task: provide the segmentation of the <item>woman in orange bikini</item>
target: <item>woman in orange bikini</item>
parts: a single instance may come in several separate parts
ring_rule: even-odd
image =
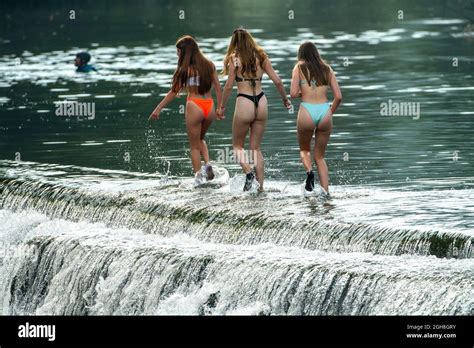
[[[217,110],[218,115],[223,116],[227,101],[232,91],[234,80],[237,84],[238,92],[235,107],[232,132],[234,152],[246,176],[246,180],[243,190],[248,191],[252,187],[254,180],[258,181],[259,190],[263,192],[264,174],[264,160],[260,148],[268,116],[267,100],[262,90],[262,77],[265,72],[274,83],[282,99],[283,105],[287,108],[291,108],[291,103],[287,97],[284,86],[280,78],[273,68],[269,58],[263,49],[254,40],[250,33],[242,28],[237,28],[233,33],[224,61],[224,74],[229,75],[225,86],[222,101]],[[249,146],[252,156],[245,156],[244,146],[247,134],[250,130]],[[251,168],[247,160],[250,157],[254,159],[255,168]]]
[[[219,105],[221,101],[222,92],[216,70],[214,64],[202,54],[195,39],[190,36],[182,36],[176,43],[178,59],[178,64],[173,76],[172,85],[171,89],[166,96],[153,111],[149,119],[154,120],[158,119],[161,112],[184,88],[188,93],[186,105],[185,119],[189,142],[190,144],[192,164],[195,175],[195,185],[199,185],[213,179],[214,175],[209,156],[207,145],[204,139],[206,132],[213,121],[217,116],[215,110],[211,92],[211,88],[214,87]],[[201,156],[206,164],[202,167]],[[219,115],[219,119],[223,118]]]

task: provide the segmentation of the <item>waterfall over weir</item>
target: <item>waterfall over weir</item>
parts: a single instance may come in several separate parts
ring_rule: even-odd
[[[265,194],[255,196],[233,191],[228,187],[194,190],[188,181],[72,167],[2,162],[0,168],[0,243],[4,250],[0,254],[0,303],[2,314],[55,314],[59,315],[146,314],[362,315],[385,314],[474,315],[474,260],[472,246],[472,207],[464,203],[474,197],[470,190],[449,191],[452,206],[442,209],[431,202],[429,215],[422,209],[437,196],[442,197],[444,192],[401,192],[377,189],[335,188],[332,200],[306,199],[301,196],[298,184],[278,183]],[[415,213],[400,212],[409,205]],[[397,226],[390,226],[383,221],[398,221]],[[442,225],[429,220],[427,216],[441,220]]]

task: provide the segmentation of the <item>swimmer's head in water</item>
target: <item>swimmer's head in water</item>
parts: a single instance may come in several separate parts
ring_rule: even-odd
[[[307,41],[300,45],[297,58],[300,65],[301,70],[304,76],[307,81],[308,85],[312,85],[310,81],[315,81],[318,86],[328,85],[329,78],[330,74],[330,67],[321,57],[316,46],[313,42]]]
[[[75,66],[79,67],[85,65],[90,61],[91,57],[89,53],[85,52],[81,52],[77,54],[76,55],[75,62]]]
[[[199,81],[198,90],[199,94],[204,95],[211,89],[215,67],[214,64],[203,55],[195,39],[189,35],[185,35],[178,39],[176,44],[178,59],[178,65],[173,76],[172,88],[173,92],[178,93],[184,88],[188,87],[188,81],[192,78],[199,76]]]
[[[223,73],[227,75],[232,55],[234,55],[238,57],[241,63],[241,74],[247,76],[256,77],[257,70],[256,61],[257,57],[259,61],[259,65],[263,68],[263,64],[267,56],[263,48],[258,45],[250,33],[242,27],[235,29],[231,38],[224,61],[224,68]]]

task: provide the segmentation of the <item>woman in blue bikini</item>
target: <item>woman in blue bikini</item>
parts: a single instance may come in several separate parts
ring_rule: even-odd
[[[314,148],[314,156],[321,186],[327,195],[329,182],[328,169],[324,156],[332,129],[332,116],[342,101],[342,95],[334,73],[330,66],[321,58],[315,44],[311,42],[305,42],[299,47],[298,56],[298,61],[293,70],[290,94],[292,98],[301,97],[302,100],[298,114],[297,123],[298,138],[300,149],[300,157],[307,174],[305,190],[311,193],[314,189],[314,174],[312,170],[312,163],[310,150],[312,137],[316,132],[316,138]],[[328,87],[330,87],[334,98],[331,106],[328,101],[327,94]]]

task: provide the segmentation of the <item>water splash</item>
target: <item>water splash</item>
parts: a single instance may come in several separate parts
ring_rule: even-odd
[[[109,229],[101,225],[54,220],[44,222],[35,228],[35,236],[27,241],[28,247],[19,258],[8,265],[8,282],[4,285],[6,310],[8,314],[98,315],[179,314],[255,314],[326,315],[427,314],[471,314],[474,309],[473,260],[451,260],[414,256],[376,256],[360,253],[331,253],[270,245],[240,246],[202,242],[185,236],[166,238],[142,234],[138,231]]]
[[[300,184],[267,181],[268,193],[254,195],[233,192],[229,186],[192,189],[191,180],[158,175],[32,163],[16,163],[5,161],[0,168],[0,242],[6,252],[0,254],[0,309],[3,314],[113,315],[160,314],[231,315],[240,314],[263,315],[376,315],[381,314],[472,315],[474,298],[472,236],[461,224],[469,225],[469,204],[462,210],[453,210],[471,193],[462,189],[457,197],[453,192],[443,203],[457,219],[449,230],[438,229],[426,216],[424,224],[419,222],[424,215],[415,219],[418,228],[400,228],[375,222],[373,216],[383,214],[385,219],[394,221],[410,212],[387,212],[394,197],[407,197],[417,217],[423,204],[432,199],[433,192],[361,191],[347,187],[334,190],[332,199],[306,199],[301,195]],[[355,204],[358,213],[349,214]]]
[[[314,212],[310,215],[283,203],[306,204],[301,197],[296,198],[290,194],[283,198],[280,192],[254,197],[240,194],[236,195],[225,192],[225,188],[217,190],[212,188],[197,191],[177,180],[172,180],[166,176],[141,190],[109,191],[73,187],[50,177],[46,180],[36,180],[8,178],[0,179],[0,207],[17,211],[35,210],[54,218],[62,218],[74,221],[86,221],[106,223],[110,226],[138,229],[145,232],[165,236],[185,233],[201,240],[230,244],[253,245],[261,243],[268,243],[329,251],[352,252],[371,252],[377,254],[391,255],[412,254],[459,258],[473,258],[473,236],[463,231],[390,227],[382,224],[369,224],[361,212],[373,209],[373,204],[368,208],[359,203],[356,214],[352,218],[353,222],[335,219],[333,213],[339,203],[331,201],[325,202],[313,201],[309,203]],[[379,205],[390,203],[376,198],[374,204]],[[100,184],[100,189],[108,188],[104,179]],[[397,214],[391,217],[396,222]]]

